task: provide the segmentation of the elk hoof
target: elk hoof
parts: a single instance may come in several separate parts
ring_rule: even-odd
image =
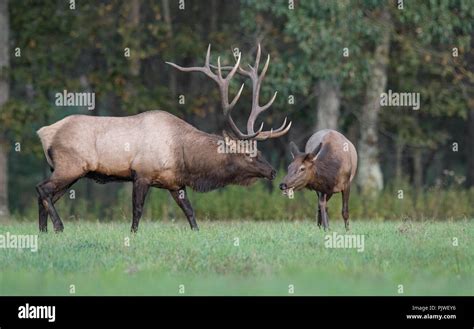
[[[54,228],[55,233],[60,233],[64,231],[64,229],[63,225],[59,226],[58,226]]]

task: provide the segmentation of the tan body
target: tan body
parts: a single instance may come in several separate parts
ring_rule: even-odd
[[[291,151],[294,159],[288,168],[288,172],[280,186],[286,195],[291,191],[306,188],[316,191],[318,196],[318,225],[323,224],[324,228],[328,229],[328,223],[327,208],[326,204],[333,194],[341,192],[343,197],[343,204],[342,215],[344,219],[346,228],[348,229],[348,224],[349,212],[348,205],[351,183],[356,173],[357,167],[357,153],[353,144],[343,135],[335,130],[326,129],[317,132],[311,136],[306,145],[305,152],[300,152],[294,143],[291,143]]]
[[[80,115],[69,116],[49,126],[41,128],[38,132],[42,142],[48,162],[54,170],[53,176],[70,176],[85,175],[90,172],[108,176],[112,179],[130,180],[134,171],[148,178],[151,185],[172,189],[176,189],[183,185],[184,178],[182,172],[184,164],[185,154],[195,160],[201,156],[204,158],[199,163],[200,169],[207,162],[205,158],[206,152],[200,147],[203,143],[211,146],[210,152],[214,158],[220,156],[216,151],[220,137],[200,131],[184,121],[164,111],[149,111],[137,115],[125,117],[103,117]],[[195,161],[188,161],[186,168],[192,171]],[[192,155],[192,151],[197,149],[202,151]],[[54,159],[54,164],[48,153],[48,151]]]

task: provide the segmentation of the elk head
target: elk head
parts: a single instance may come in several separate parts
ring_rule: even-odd
[[[263,177],[273,180],[276,176],[276,172],[257,149],[257,141],[261,141],[282,136],[286,134],[291,127],[291,121],[287,126],[287,117],[284,121],[280,128],[275,130],[263,131],[263,122],[256,132],[254,126],[258,115],[269,108],[276,99],[277,91],[266,105],[260,106],[259,101],[260,88],[268,68],[270,59],[269,54],[265,64],[260,74],[258,73],[261,53],[261,47],[258,45],[256,58],[254,66],[248,65],[248,69],[240,68],[241,54],[238,55],[234,66],[221,66],[220,57],[218,57],[216,66],[210,64],[210,55],[211,45],[208,46],[204,67],[183,67],[170,62],[165,62],[183,72],[201,72],[213,80],[218,85],[221,96],[221,105],[229,131],[224,131],[221,142],[226,151],[218,153],[226,153],[229,160],[228,162],[229,170],[233,169],[238,172],[243,184],[247,184],[254,181],[256,178]],[[235,97],[229,103],[229,83],[236,73],[249,78],[252,83],[252,106],[250,115],[247,121],[247,132],[245,133],[239,129],[232,118],[231,113],[243,91],[244,83],[240,88]],[[223,76],[222,71],[230,71],[225,78]]]
[[[290,149],[293,159],[288,168],[288,174],[284,177],[283,181],[279,186],[285,195],[290,193],[288,191],[299,190],[307,186],[314,178],[316,171],[316,164],[318,156],[322,146],[321,143],[313,152],[307,153],[299,151],[295,143],[291,142],[290,145]]]

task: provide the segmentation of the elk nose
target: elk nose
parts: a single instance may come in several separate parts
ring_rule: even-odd
[[[282,190],[286,190],[287,188],[287,184],[283,183],[282,182],[279,186],[280,189]]]
[[[276,171],[274,170],[272,170],[271,175],[271,179],[273,180],[276,176]]]

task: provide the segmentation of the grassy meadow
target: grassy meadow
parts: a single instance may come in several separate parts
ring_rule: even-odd
[[[445,221],[353,221],[350,233],[364,235],[364,250],[325,248],[325,233],[317,227],[313,221],[220,221],[198,220],[201,230],[197,232],[190,231],[185,220],[159,221],[142,220],[138,234],[129,234],[129,221],[101,222],[69,220],[65,218],[65,231],[61,234],[40,234],[38,238],[38,251],[7,249],[0,249],[0,295],[70,295],[72,284],[76,295],[287,295],[298,295],[399,295],[399,284],[403,285],[403,295],[474,295],[474,220]],[[37,234],[37,224],[32,221],[12,221],[0,225],[0,234]],[[343,233],[343,220],[338,217],[330,220],[332,232]],[[452,245],[455,237],[459,245]]]

